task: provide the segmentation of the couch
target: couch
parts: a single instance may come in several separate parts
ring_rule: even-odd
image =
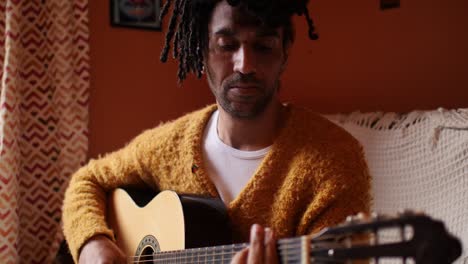
[[[434,218],[442,220],[450,232],[462,240],[463,254],[455,263],[460,264],[468,264],[468,109],[460,109],[454,110],[439,109],[431,111],[414,111],[406,114],[388,113],[364,113],[356,112],[349,114],[326,115],[330,120],[344,128],[359,140],[363,146],[365,154],[372,177],[373,212],[393,214],[404,209],[410,209],[423,211]]]

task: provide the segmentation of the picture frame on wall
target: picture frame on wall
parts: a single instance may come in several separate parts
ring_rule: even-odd
[[[110,0],[110,17],[112,26],[121,27],[135,28],[160,31],[161,29],[160,13],[161,11],[161,0]]]

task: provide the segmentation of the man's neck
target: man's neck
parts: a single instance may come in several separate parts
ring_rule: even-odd
[[[251,119],[234,117],[226,112],[219,105],[219,117],[217,130],[219,138],[226,144],[232,147],[240,150],[251,151],[262,149],[271,145],[275,139],[283,121],[284,107],[279,101],[274,101],[258,116]]]

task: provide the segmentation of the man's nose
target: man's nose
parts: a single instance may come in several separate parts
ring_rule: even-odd
[[[235,72],[239,72],[243,74],[251,74],[256,72],[256,60],[254,51],[250,48],[249,47],[241,46],[234,54],[234,70]]]

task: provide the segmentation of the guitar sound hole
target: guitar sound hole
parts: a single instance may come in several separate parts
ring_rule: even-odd
[[[147,235],[141,240],[139,245],[135,254],[138,258],[138,263],[153,263],[154,257],[154,253],[156,252],[160,252],[160,248],[159,244],[157,240],[154,236],[150,235]]]
[[[141,253],[140,257],[139,258],[139,262],[144,263],[153,263],[154,259],[153,257],[155,252],[153,248],[150,246],[146,246]]]

